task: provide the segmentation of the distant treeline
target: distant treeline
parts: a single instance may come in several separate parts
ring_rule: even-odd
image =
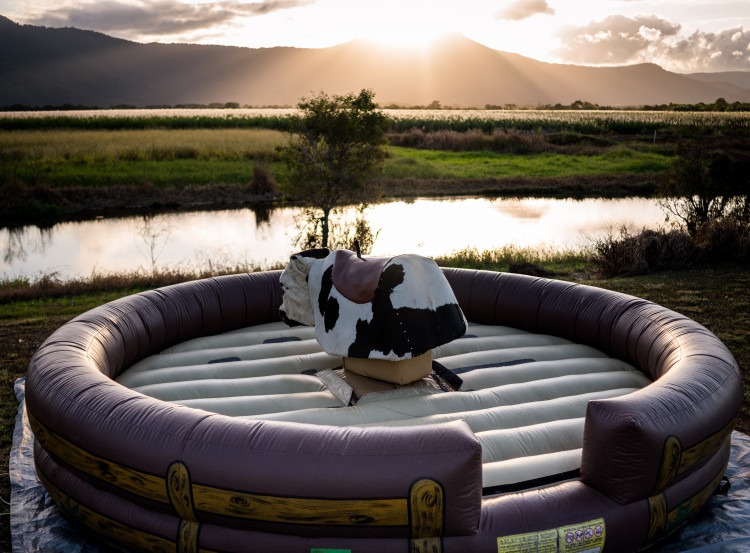
[[[568,105],[564,105],[559,103],[552,105],[549,104],[532,108],[526,108],[517,106],[513,104],[506,104],[502,106],[497,106],[487,105],[484,109],[530,109],[553,110],[600,110],[623,111],[633,110],[646,111],[702,112],[745,112],[750,111],[750,103],[736,102],[730,103],[723,98],[719,98],[714,103],[677,104],[673,103],[665,104],[622,107],[602,106],[594,103],[578,100]]]
[[[126,104],[113,105],[108,107],[73,104],[68,103],[59,105],[52,105],[32,106],[24,104],[16,104],[4,106],[0,106],[0,112],[19,112],[42,111],[88,111],[111,110],[146,109],[152,110],[175,109],[229,109],[254,108],[257,106],[243,106],[237,102],[226,102],[220,103],[199,104],[195,103],[168,105],[154,105],[138,106]],[[258,106],[262,109],[272,109],[289,108],[292,106],[274,106]]]
[[[546,104],[534,106],[522,106],[515,104],[487,104],[483,108],[452,106],[445,106],[437,99],[426,105],[407,106],[391,104],[382,107],[386,109],[419,110],[531,110],[623,111],[662,111],[685,112],[750,112],[750,103],[737,101],[730,103],[722,97],[712,103],[674,104],[676,103],[636,106],[628,106],[622,107],[601,105],[578,99],[570,104]],[[71,104],[35,106],[19,104],[0,106],[0,112],[61,111],[88,111],[111,110],[146,109],[153,110],[176,109],[286,109],[294,107],[286,105],[265,105],[261,106],[241,105],[237,102],[223,102],[225,103],[157,105],[138,106],[123,104],[106,107]]]

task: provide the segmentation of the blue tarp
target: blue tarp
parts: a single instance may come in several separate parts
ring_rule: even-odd
[[[13,553],[104,553],[113,549],[93,542],[82,535],[63,518],[36,476],[33,460],[33,437],[25,411],[24,392],[25,379],[18,379],[15,388],[19,403],[9,464],[11,484],[11,529]],[[733,431],[731,455],[726,475],[730,485],[727,493],[714,495],[690,522],[664,541],[648,551],[655,553],[750,553],[750,436]]]

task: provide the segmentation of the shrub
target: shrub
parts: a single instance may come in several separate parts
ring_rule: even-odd
[[[252,195],[257,196],[263,196],[274,195],[276,192],[276,181],[265,166],[260,164],[255,164],[253,168],[253,177],[250,183],[250,190]]]
[[[750,258],[750,224],[734,218],[725,218],[710,221],[700,227],[695,240],[695,244],[703,260],[714,262],[724,262],[728,261],[739,262],[748,262]]]
[[[461,131],[440,129],[427,132],[417,127],[407,131],[389,134],[388,138],[390,145],[420,149],[451,151],[488,151],[519,154],[528,153],[537,153],[551,148],[544,135],[537,133],[522,132],[514,129],[494,129],[489,133],[477,128]]]
[[[684,232],[677,230],[666,231],[662,229],[656,230],[645,229],[635,234],[623,226],[617,235],[610,231],[607,235],[594,241],[594,249],[592,260],[598,272],[605,277],[621,276],[642,274],[657,270],[684,268],[690,266],[696,258],[696,249],[690,237]]]
[[[678,149],[678,155],[668,176],[661,186],[662,205],[670,217],[683,225],[690,236],[696,238],[703,225],[724,218],[730,218],[746,224],[750,221],[750,205],[748,201],[748,186],[750,182],[750,156],[743,148],[731,147],[723,148],[721,143],[710,149],[700,144],[681,144]]]

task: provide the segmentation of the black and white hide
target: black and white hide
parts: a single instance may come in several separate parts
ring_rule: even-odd
[[[387,258],[362,258],[347,250],[316,249],[294,254],[280,278],[284,298],[280,310],[281,318],[290,325],[299,324],[315,326],[316,338],[325,352],[338,356],[398,361],[415,357],[465,334],[467,323],[451,288],[441,270],[433,260],[418,255],[408,254]]]

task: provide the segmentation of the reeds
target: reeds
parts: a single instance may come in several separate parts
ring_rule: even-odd
[[[434,259],[440,266],[532,274],[539,276],[568,275],[578,272],[584,271],[589,263],[590,253],[587,248],[543,247],[518,247],[513,245],[490,250],[479,250],[473,246],[443,256],[439,256]]]
[[[384,109],[384,113],[390,118],[392,132],[402,132],[417,128],[426,131],[448,130],[463,131],[478,129],[490,134],[495,129],[533,130],[542,128],[549,132],[570,131],[594,134],[618,133],[631,135],[641,133],[651,133],[665,127],[738,129],[750,129],[750,112],[613,110],[554,110],[546,109],[512,110],[438,110]],[[19,112],[0,112],[0,130],[44,130],[65,128],[94,130],[115,129],[247,129],[258,128],[287,131],[291,128],[291,117],[296,109],[232,109],[210,110],[157,109]]]

